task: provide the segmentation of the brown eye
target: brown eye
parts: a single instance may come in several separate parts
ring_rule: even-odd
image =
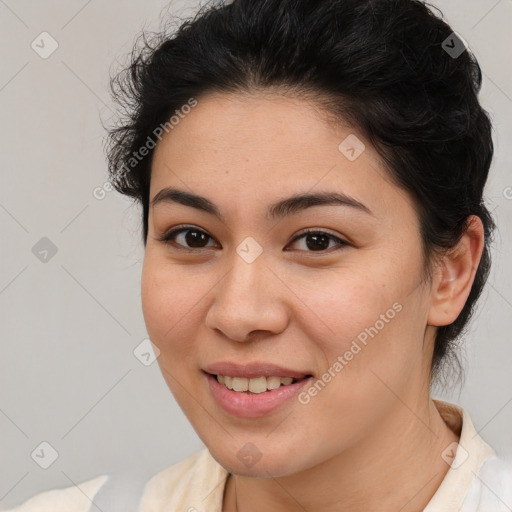
[[[178,248],[194,250],[212,247],[212,245],[208,245],[208,241],[214,239],[204,231],[194,227],[182,227],[170,231],[158,239],[160,241]],[[292,244],[304,238],[305,244],[299,250],[310,252],[323,252],[338,246],[338,248],[350,245],[347,242],[327,232],[319,230],[309,230],[299,235],[292,240]],[[336,244],[330,246],[333,241]]]
[[[162,236],[159,241],[182,247],[186,249],[199,249],[207,247],[208,238],[214,240],[205,232],[197,228],[186,227],[170,231]],[[174,240],[181,235],[181,241]]]
[[[292,242],[293,243],[301,239],[305,241],[304,247],[307,252],[319,252],[329,250],[329,245],[332,241],[336,242],[338,246],[345,246],[350,244],[333,235],[324,231],[307,230],[309,231],[304,232],[295,238]]]

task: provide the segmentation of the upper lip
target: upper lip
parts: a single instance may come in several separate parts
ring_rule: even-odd
[[[207,366],[202,369],[206,372],[215,375],[219,375],[235,377],[255,378],[263,376],[267,377],[270,376],[289,377],[297,379],[301,379],[311,374],[309,373],[282,367],[271,363],[261,362],[256,362],[241,364],[227,362],[218,362]]]

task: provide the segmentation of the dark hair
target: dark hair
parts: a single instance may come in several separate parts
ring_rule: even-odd
[[[485,234],[485,247],[470,294],[462,311],[454,323],[437,329],[431,372],[432,379],[437,376],[445,358],[461,365],[456,356],[455,341],[465,329],[488,276],[490,267],[489,245],[495,224],[482,198],[493,154],[490,119],[478,100],[482,77],[478,62],[440,15],[435,15],[430,4],[413,0],[236,0],[229,3],[222,1],[204,6],[172,34],[162,31],[150,41],[143,32],[143,47],[132,49],[129,65],[110,81],[113,97],[124,110],[124,119],[109,130],[107,149],[112,184],[120,193],[132,197],[142,205],[143,241],[147,243],[152,148],[146,158],[133,160],[135,153],[152,141],[157,127],[170,126],[169,118],[189,102],[211,92],[249,94],[269,90],[313,100],[332,121],[354,126],[374,145],[395,184],[408,191],[414,198],[420,222],[427,279],[432,279],[432,258],[455,246],[466,230],[469,215],[477,215],[482,220]]]

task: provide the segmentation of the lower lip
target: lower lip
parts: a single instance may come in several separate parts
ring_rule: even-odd
[[[261,393],[255,394],[247,394],[233,391],[220,384],[214,376],[205,373],[209,385],[212,393],[217,402],[225,411],[234,416],[248,418],[255,418],[264,416],[272,412],[297,395],[302,387],[312,379],[312,377],[305,378],[295,383]]]

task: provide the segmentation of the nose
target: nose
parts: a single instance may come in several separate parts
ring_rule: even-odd
[[[220,332],[229,339],[241,342],[250,341],[257,332],[262,336],[272,334],[278,334],[284,331],[289,321],[289,315],[286,307],[285,296],[287,289],[275,275],[275,270],[270,269],[261,255],[251,263],[246,262],[236,252],[233,257],[231,267],[213,289],[213,300],[206,316],[206,326],[210,329]]]

